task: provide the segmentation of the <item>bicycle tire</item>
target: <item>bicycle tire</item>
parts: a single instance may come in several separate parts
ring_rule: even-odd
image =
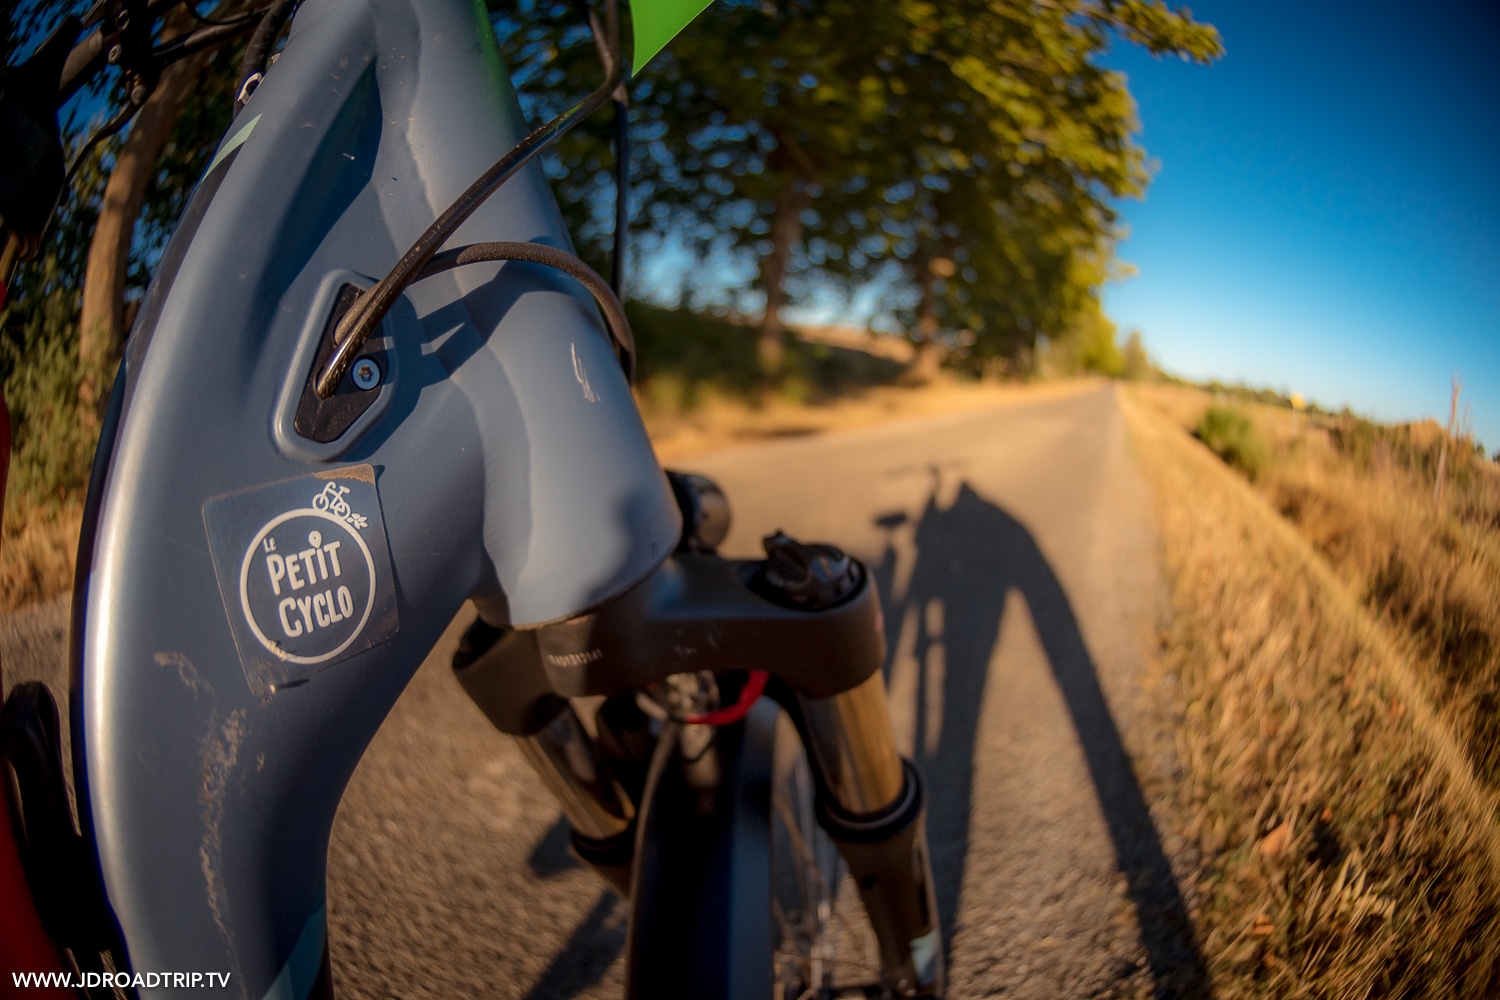
[[[627,944],[627,998],[681,998],[709,1000],[765,1000],[773,995],[773,942],[770,891],[771,766],[776,710],[770,702],[760,702],[742,722],[715,728],[711,746],[694,756],[682,750],[681,727],[673,722],[664,730],[651,765],[640,811]]]
[[[743,722],[716,730],[709,759],[688,760],[676,730],[664,733],[649,775],[640,820],[628,939],[627,997],[683,997],[737,1000],[811,1000],[836,996],[880,979],[878,958],[872,958],[870,930],[838,852],[816,821],[813,778],[794,724],[773,703],[763,700]],[[693,768],[714,772],[711,786],[693,787]]]

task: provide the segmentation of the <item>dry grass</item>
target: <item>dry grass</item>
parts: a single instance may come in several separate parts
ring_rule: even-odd
[[[1176,737],[1186,830],[1202,846],[1205,865],[1198,887],[1203,944],[1219,997],[1294,996],[1345,998],[1384,996],[1500,996],[1500,841],[1494,793],[1476,771],[1466,735],[1430,682],[1421,637],[1369,603],[1351,564],[1336,566],[1270,503],[1277,463],[1261,481],[1262,494],[1186,433],[1207,405],[1206,397],[1137,389],[1125,401],[1135,448],[1156,496],[1176,615],[1163,637],[1163,667],[1176,676],[1183,721]],[[1282,458],[1295,452],[1276,428],[1269,428],[1272,450]]]
[[[1386,428],[1347,416],[1311,416],[1263,406],[1245,408],[1269,453],[1254,479],[1262,493],[1334,569],[1346,587],[1359,597],[1365,608],[1405,641],[1414,670],[1455,730],[1482,781],[1500,791],[1500,467],[1476,457],[1470,445],[1461,441],[1449,447],[1441,501],[1433,493],[1444,433],[1434,422]],[[1149,389],[1141,396],[1185,426],[1209,405],[1206,395],[1189,390]]]
[[[0,549],[0,610],[10,610],[48,599],[71,589],[82,513],[81,501],[42,508],[26,508],[21,505],[7,505]]]

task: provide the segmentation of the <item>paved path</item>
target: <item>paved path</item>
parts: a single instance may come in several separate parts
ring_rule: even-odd
[[[1139,715],[1135,684],[1158,608],[1160,587],[1143,488],[1128,457],[1123,420],[1110,389],[1077,397],[738,448],[681,464],[717,478],[732,498],[737,522],[725,552],[751,555],[771,529],[838,543],[877,568],[892,653],[887,679],[903,748],[918,760],[932,785],[930,822],[940,906],[949,936],[952,997],[1196,996],[1200,964],[1168,858],[1123,749],[1121,735]],[[515,750],[463,696],[446,665],[461,625],[459,621],[418,674],[366,755],[341,806],[331,854],[330,917],[336,975],[342,997],[616,997],[622,986],[623,906],[571,858],[559,816]],[[14,618],[0,641],[10,680],[43,670],[66,607],[56,602]]]

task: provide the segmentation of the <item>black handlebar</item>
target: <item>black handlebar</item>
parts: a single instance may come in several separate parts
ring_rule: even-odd
[[[0,148],[6,151],[0,162],[0,287],[6,286],[16,263],[35,257],[71,171],[67,170],[57,112],[70,98],[112,64],[122,67],[126,106],[92,136],[74,160],[75,167],[92,145],[118,130],[149,97],[163,69],[171,63],[222,44],[257,27],[269,11],[280,11],[282,24],[295,0],[275,0],[221,22],[199,18],[201,24],[159,45],[154,39],[160,21],[171,9],[188,0],[99,0],[83,18],[68,16],[24,63],[5,69],[0,81]]]

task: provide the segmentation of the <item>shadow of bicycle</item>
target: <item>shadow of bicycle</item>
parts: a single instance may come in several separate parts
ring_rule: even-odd
[[[1003,614],[1013,593],[1023,597],[1082,751],[1141,936],[1156,997],[1209,997],[1209,981],[1186,905],[1159,838],[1066,591],[1028,530],[1007,512],[979,495],[967,482],[960,482],[951,503],[942,504],[936,483],[912,529],[903,510],[879,517],[875,523],[887,532],[886,550],[874,573],[887,606],[888,680],[900,641],[919,675],[901,686],[916,702],[902,707],[913,724],[913,747],[930,789],[928,822],[939,908],[950,948],[970,851],[970,829],[975,803],[975,751],[992,659],[1001,642]],[[915,559],[908,579],[898,588],[898,530],[910,530]],[[903,625],[916,635],[901,636]],[[925,676],[937,668],[941,677]]]
[[[912,721],[912,745],[929,787],[929,830],[939,909],[950,948],[970,854],[976,783],[975,762],[981,711],[1002,635],[1006,605],[1014,594],[1023,598],[1078,742],[1139,931],[1156,998],[1211,998],[1206,968],[1183,897],[1155,827],[1067,593],[1031,534],[1020,522],[961,481],[950,502],[941,502],[936,472],[934,486],[917,517],[900,510],[875,519],[886,534],[886,548],[873,571],[884,602],[888,646],[887,681],[898,658],[918,671],[892,685],[897,714]],[[623,948],[622,905],[606,890],[529,993],[526,1000],[555,1000],[574,996],[600,980]],[[532,862],[539,873],[561,855],[566,837],[556,833],[545,838]]]

